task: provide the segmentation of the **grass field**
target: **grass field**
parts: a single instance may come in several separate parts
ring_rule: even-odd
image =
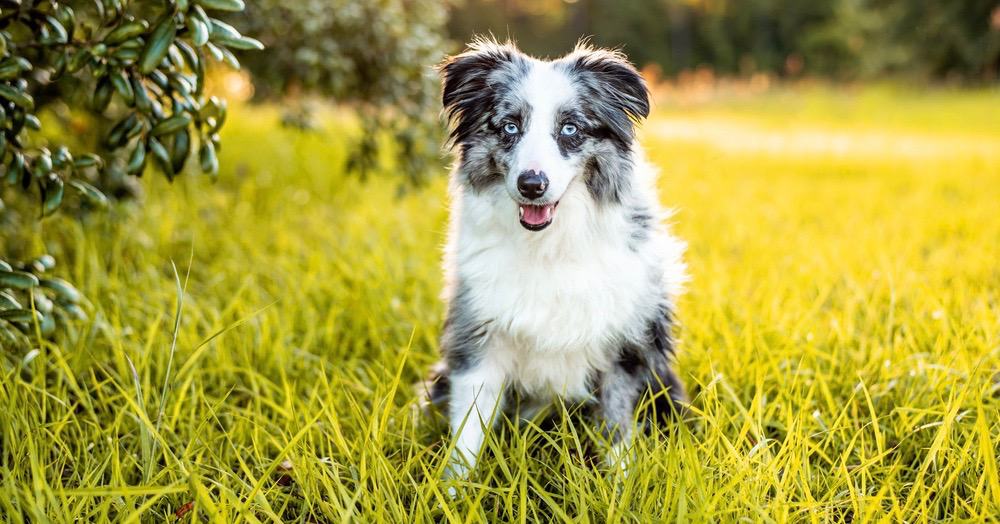
[[[420,416],[413,387],[434,360],[442,313],[438,260],[447,218],[445,181],[400,197],[390,172],[362,182],[340,173],[346,137],[333,119],[312,136],[278,129],[276,110],[238,108],[226,126],[221,180],[145,178],[147,198],[140,210],[122,207],[82,225],[62,216],[40,222],[27,252],[56,254],[59,274],[76,282],[92,303],[91,319],[0,378],[0,511],[5,521],[387,521],[775,521],[997,519],[1000,505],[1000,92],[918,92],[881,88],[791,90],[685,106],[663,101],[642,134],[651,157],[661,168],[661,198],[676,210],[674,230],[689,243],[690,286],[679,307],[681,351],[678,368],[696,398],[688,422],[636,443],[637,458],[625,479],[601,468],[584,456],[592,438],[583,425],[564,422],[554,432],[508,426],[492,438],[481,466],[453,502],[439,480],[448,446],[441,420]]]

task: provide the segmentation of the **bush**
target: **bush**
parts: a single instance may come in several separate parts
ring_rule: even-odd
[[[19,196],[38,196],[41,217],[61,209],[68,193],[75,193],[85,206],[104,207],[109,199],[100,188],[127,175],[141,176],[151,165],[170,179],[182,172],[190,156],[197,156],[201,171],[214,177],[218,170],[219,131],[226,118],[225,101],[204,95],[204,80],[209,58],[239,67],[232,50],[261,49],[261,42],[245,36],[208,13],[242,11],[243,0],[172,0],[165,2],[130,2],[126,0],[101,0],[94,2],[23,2],[7,0],[0,3],[0,181],[0,215],[5,213],[3,201]],[[0,345],[24,345],[24,333],[50,334],[56,328],[55,319],[85,316],[79,305],[79,293],[67,282],[40,276],[56,262],[45,256],[19,265],[0,259]],[[94,142],[59,137],[42,126],[43,109],[55,116],[80,115],[102,131]]]
[[[438,109],[438,80],[432,66],[441,60],[445,52],[445,42],[441,36],[447,12],[439,0],[307,0],[296,2],[261,0],[251,3],[245,12],[229,18],[237,27],[260,38],[267,47],[262,52],[242,57],[253,78],[257,98],[266,99],[313,94],[356,106],[362,118],[363,134],[348,163],[350,169],[364,174],[375,167],[378,133],[387,132],[395,149],[399,169],[412,182],[420,182],[432,166],[437,168],[440,154],[440,126],[435,116]]]

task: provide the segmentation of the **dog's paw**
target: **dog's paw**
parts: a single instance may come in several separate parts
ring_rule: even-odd
[[[441,479],[446,488],[447,495],[452,499],[456,498],[459,494],[460,484],[468,478],[471,472],[472,468],[460,453],[456,452],[451,458],[442,475]]]
[[[455,499],[459,496],[461,484],[467,477],[468,471],[464,465],[458,465],[450,464],[442,476],[442,482],[446,489],[447,496],[451,499]]]
[[[605,456],[605,464],[615,475],[620,475],[623,480],[628,477],[630,466],[635,457],[635,450],[630,446],[624,443],[613,444]]]
[[[465,480],[468,476],[472,468],[460,457],[455,457],[450,460],[448,465],[445,469],[442,476],[442,480],[446,481]]]

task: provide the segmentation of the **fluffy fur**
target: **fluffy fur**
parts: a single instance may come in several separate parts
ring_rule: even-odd
[[[660,414],[670,414],[685,398],[683,386],[671,368],[673,299],[684,280],[683,244],[668,233],[654,187],[655,174],[635,140],[635,123],[649,114],[648,91],[641,77],[621,53],[580,46],[565,57],[547,62],[526,56],[510,44],[481,39],[442,65],[444,109],[451,123],[451,142],[457,158],[451,175],[452,217],[445,257],[447,316],[441,341],[443,360],[436,370],[430,400],[446,405],[456,445],[450,474],[462,476],[471,468],[496,414],[516,404],[540,406],[556,398],[595,405],[599,423],[618,449],[628,445],[635,410],[644,394],[653,394]],[[544,194],[527,196],[522,186],[526,176],[542,176]]]

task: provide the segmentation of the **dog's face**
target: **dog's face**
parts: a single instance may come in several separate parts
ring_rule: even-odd
[[[459,148],[459,182],[473,191],[488,191],[502,185],[517,207],[517,219],[526,230],[541,231],[553,222],[557,205],[571,184],[583,182],[596,202],[616,201],[629,183],[628,169],[635,122],[649,114],[648,91],[638,71],[619,53],[582,47],[555,61],[541,61],[520,53],[513,45],[483,40],[473,43],[468,51],[447,60],[442,67],[444,109],[452,124],[451,142]]]

